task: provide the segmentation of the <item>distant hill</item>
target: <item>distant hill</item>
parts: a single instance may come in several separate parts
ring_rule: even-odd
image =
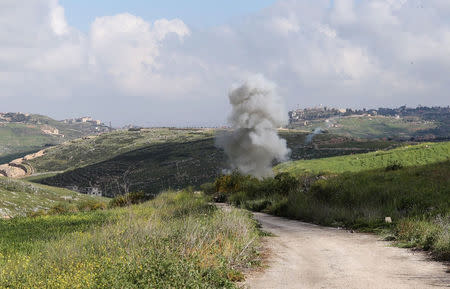
[[[403,106],[398,108],[360,109],[361,110],[326,108],[328,107],[309,108],[293,110],[289,112],[289,128],[304,129],[302,130],[312,131],[319,128],[323,131],[328,131],[332,133],[351,137],[366,138],[386,138],[398,140],[431,141],[429,140],[446,140],[450,139],[450,107],[423,107],[409,108]]]
[[[62,121],[58,121],[43,115],[18,113],[0,113],[0,163],[5,163],[30,153],[35,152],[43,148],[59,144],[80,137],[109,131],[111,129],[98,121],[89,118],[84,118]]]
[[[215,130],[209,129],[187,129],[154,128],[134,130],[121,130],[97,136],[73,140],[57,146],[46,149],[42,155],[23,161],[22,165],[35,174],[30,179],[50,185],[64,187],[84,193],[100,192],[105,196],[112,196],[125,193],[129,191],[143,191],[149,194],[158,194],[162,189],[175,188],[182,188],[190,185],[197,186],[203,183],[211,181],[227,167],[227,161],[223,151],[215,146]],[[317,135],[310,143],[306,141],[308,133],[292,130],[283,130],[279,132],[281,137],[287,140],[288,147],[292,150],[292,159],[308,159],[368,152],[383,149],[392,148],[401,145],[400,143],[378,140],[361,140],[328,134]]]

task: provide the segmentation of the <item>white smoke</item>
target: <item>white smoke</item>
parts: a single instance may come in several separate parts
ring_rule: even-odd
[[[265,177],[273,175],[272,168],[273,161],[282,161],[287,159],[290,152],[286,145],[286,141],[278,137],[277,128],[281,127],[287,123],[287,114],[281,102],[281,100],[275,91],[276,85],[258,74],[249,78],[242,84],[233,88],[229,94],[229,99],[232,106],[232,112],[228,119],[232,127],[232,131],[218,136],[218,145],[223,148],[229,159],[232,169],[238,169],[241,173],[252,175],[259,178]]]
[[[320,127],[316,127],[318,128],[315,128],[313,132],[307,135],[305,140],[305,144],[308,144],[312,142],[314,136],[318,134],[321,134],[323,131],[324,130]]]

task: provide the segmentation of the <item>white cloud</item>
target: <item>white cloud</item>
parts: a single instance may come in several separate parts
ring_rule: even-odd
[[[282,34],[287,35],[291,32],[297,32],[301,29],[297,22],[296,19],[291,18],[291,19],[284,17],[278,17],[273,19],[273,23],[275,30]]]
[[[251,73],[262,73],[276,82],[288,105],[315,105],[321,103],[338,106],[373,106],[409,104],[448,105],[450,62],[450,6],[446,0],[411,0],[407,1],[381,0],[360,1],[352,0],[319,1],[297,0],[282,0],[257,14],[248,16],[234,23],[208,29],[191,31],[181,19],[161,19],[151,22],[137,16],[126,13],[96,18],[87,34],[67,25],[63,7],[55,0],[2,0],[0,5],[0,100],[5,109],[49,113],[62,118],[70,112],[80,114],[91,113],[106,119],[164,124],[182,124],[187,121],[208,124],[223,122],[228,108],[226,96],[230,84]]]
[[[55,34],[60,36],[68,33],[68,26],[66,20],[65,21],[64,9],[63,7],[59,5],[55,2],[55,3],[51,9],[50,14],[50,21],[51,27],[53,30]]]

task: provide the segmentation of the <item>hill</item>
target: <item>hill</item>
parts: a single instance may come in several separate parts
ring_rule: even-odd
[[[323,107],[300,109],[294,110],[289,112],[290,121],[289,128],[305,129],[311,131],[317,129],[326,130],[332,133],[354,137],[365,138],[390,138],[398,140],[448,140],[450,137],[450,107],[425,107],[409,108],[403,106],[398,108],[360,109],[339,109]]]
[[[418,165],[423,165],[448,160],[450,157],[450,142],[442,142],[440,143],[424,143],[416,145],[405,146],[385,151],[379,151],[363,154],[334,157],[309,160],[303,160],[283,163],[275,167],[275,172],[288,172],[297,175],[308,173],[329,173],[356,172],[366,170],[377,169],[395,165],[403,167]]]
[[[206,129],[182,129],[155,128],[136,131],[118,131],[98,136],[74,140],[65,144],[46,149],[44,155],[22,162],[31,171],[39,174],[31,180],[54,186],[66,187],[84,193],[99,192],[106,196],[113,196],[131,191],[143,191],[150,195],[156,194],[162,190],[170,188],[183,188],[190,185],[195,186],[211,181],[221,173],[223,169],[227,167],[226,158],[223,152],[215,146],[215,131]],[[316,136],[311,143],[306,143],[307,132],[282,130],[279,135],[287,140],[288,147],[292,150],[292,159],[306,159],[366,152],[398,146],[400,143],[377,140],[368,141],[325,134]],[[61,173],[55,175],[55,171]]]
[[[0,113],[0,163],[6,163],[10,161],[21,157],[27,154],[35,152],[46,147],[55,145],[77,138],[88,135],[96,134],[109,131],[109,128],[97,121],[91,120],[89,118],[76,120],[57,121],[44,115],[16,113]]]
[[[66,189],[53,187],[32,183],[26,181],[0,177],[0,218],[22,216],[41,210],[47,210],[59,203],[67,203],[76,204],[91,201],[105,201],[105,198],[80,194]]]

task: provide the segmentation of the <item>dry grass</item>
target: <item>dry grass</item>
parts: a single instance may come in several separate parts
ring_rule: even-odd
[[[108,221],[100,226],[95,226],[85,231],[78,231],[60,236],[42,243],[37,242],[29,252],[11,252],[5,255],[0,255],[0,288],[175,288],[235,288],[234,282],[242,279],[241,270],[254,262],[259,241],[259,233],[254,222],[245,211],[238,210],[222,211],[207,203],[204,197],[184,192],[162,194],[152,201],[132,207],[110,210]]]

